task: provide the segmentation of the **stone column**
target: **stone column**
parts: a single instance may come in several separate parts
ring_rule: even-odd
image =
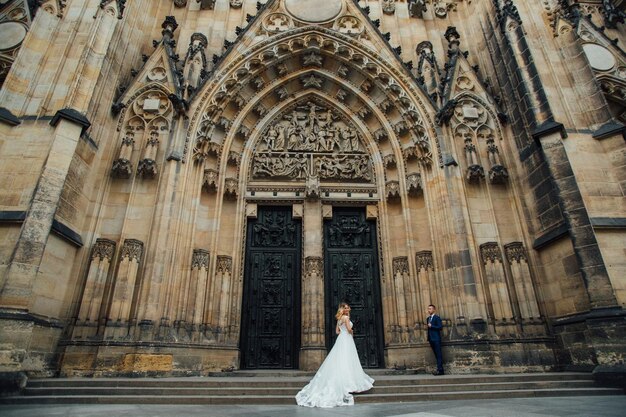
[[[407,297],[407,286],[406,284],[409,278],[408,257],[396,257],[392,260],[395,297],[397,305],[399,333],[399,343],[409,343],[409,332],[407,315],[408,314],[407,307],[408,302]]]
[[[486,283],[491,303],[496,334],[503,336],[511,336],[516,334],[514,315],[511,304],[511,300],[505,274],[502,256],[499,246],[496,242],[488,242],[480,246],[481,256],[483,261],[486,278]]]
[[[217,302],[214,303],[213,317],[216,322],[216,326],[215,330],[217,343],[224,344],[228,339],[228,323],[230,307],[229,305],[230,295],[229,297],[232,271],[232,257],[224,255],[217,255],[216,278],[217,286],[215,296]]]
[[[192,340],[198,343],[202,338],[202,327],[204,323],[205,301],[207,291],[208,283],[209,252],[202,249],[194,249],[193,254],[190,290],[188,296],[187,322],[192,323]]]
[[[419,291],[419,298],[421,302],[420,310],[417,314],[418,319],[414,329],[418,332],[417,336],[419,341],[426,341],[426,312],[428,305],[433,304],[439,307],[437,299],[438,293],[435,280],[434,271],[433,256],[431,251],[421,251],[416,253],[416,259],[417,279]]]
[[[505,254],[511,273],[511,277],[514,285],[522,323],[522,329],[525,333],[532,334],[543,334],[543,326],[535,291],[532,282],[531,273],[525,248],[521,242],[515,242],[504,245]]]
[[[304,244],[303,253],[305,262],[303,271],[301,288],[302,294],[302,323],[301,350],[299,359],[301,370],[312,370],[317,368],[323,361],[326,355],[325,336],[325,307],[323,249],[323,218],[321,201],[316,199],[309,199],[304,202],[303,219],[303,228]],[[332,218],[332,208],[327,205],[327,210]]]
[[[105,338],[126,338],[129,333],[131,307],[140,264],[143,254],[143,242],[135,239],[125,239],[124,243],[121,249],[120,261],[114,286],[108,317],[107,328],[105,332]]]
[[[107,280],[110,270],[111,262],[115,253],[116,242],[106,239],[97,239],[92,250],[91,260],[88,272],[85,286],[80,304],[80,308],[76,324],[73,333],[73,338],[88,338],[96,335],[98,328],[101,308]]]

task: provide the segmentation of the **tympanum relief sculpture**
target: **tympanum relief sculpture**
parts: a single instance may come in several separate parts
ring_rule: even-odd
[[[341,118],[334,110],[313,102],[306,102],[295,106],[280,117],[264,131],[257,147],[253,162],[252,179],[261,179],[278,178],[294,180],[303,180],[309,177],[316,177],[323,180],[352,180],[362,182],[372,182],[373,178],[370,160],[363,147],[357,130]]]

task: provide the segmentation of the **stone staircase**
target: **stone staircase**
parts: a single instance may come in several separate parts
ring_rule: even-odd
[[[223,404],[295,404],[294,396],[309,381],[313,374],[299,371],[239,371],[225,374],[219,373],[206,377],[168,378],[58,378],[29,380],[21,395],[0,397],[0,404]],[[373,403],[505,398],[608,395],[624,395],[624,390],[598,386],[589,373],[555,373],[435,376],[386,370],[366,370],[376,380],[374,388],[366,393],[355,395],[355,403]]]

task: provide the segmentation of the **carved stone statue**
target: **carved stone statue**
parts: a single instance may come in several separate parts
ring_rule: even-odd
[[[337,179],[371,182],[373,178],[370,160],[365,157],[359,134],[356,129],[336,114],[334,110],[324,104],[310,101],[296,105],[277,118],[263,133],[253,160],[252,176],[256,179],[285,178],[300,180],[306,179],[309,174],[326,180]]]

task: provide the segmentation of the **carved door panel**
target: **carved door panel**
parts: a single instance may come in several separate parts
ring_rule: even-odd
[[[354,325],[354,338],[362,366],[369,368],[384,367],[382,312],[378,266],[376,227],[375,222],[365,220],[365,209],[343,208],[333,208],[333,218],[325,223],[325,249],[326,309],[327,349],[331,348],[336,338],[335,329],[335,315],[339,302],[344,301],[351,305],[351,319]]]
[[[249,220],[247,234],[246,261],[244,275],[244,285],[241,344],[241,369],[292,369],[298,367],[298,354],[300,346],[300,277],[301,225],[299,221],[292,219],[292,207],[258,207],[258,218]]]

